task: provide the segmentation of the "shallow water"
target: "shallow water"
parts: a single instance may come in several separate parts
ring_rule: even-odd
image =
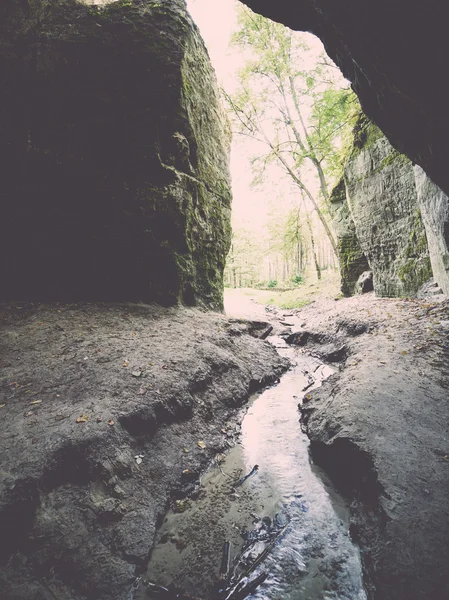
[[[366,600],[359,552],[348,535],[348,512],[344,502],[317,474],[310,461],[308,437],[301,430],[298,405],[306,390],[310,389],[332,374],[332,369],[288,346],[280,339],[271,339],[279,351],[290,358],[297,365],[284,375],[279,383],[255,397],[242,422],[241,442],[229,451],[221,465],[212,467],[201,481],[200,495],[181,514],[170,512],[159,532],[147,574],[149,579],[163,585],[173,584],[196,597],[215,599],[221,555],[220,551],[223,540],[230,540],[233,545],[233,559],[241,552],[243,542],[241,532],[257,526],[263,516],[290,524],[253,575],[266,571],[269,578],[248,598],[262,600]],[[249,473],[256,463],[260,469],[233,493],[233,486],[241,473]]]
[[[308,448],[309,444],[307,436],[301,431],[298,409],[298,402],[310,380],[309,375],[313,374],[317,385],[334,371],[307,356],[288,350],[282,351],[281,345],[281,352],[294,359],[297,364],[295,368],[284,375],[278,385],[265,391],[254,403],[243,420],[241,449],[247,466],[258,464],[262,466],[256,485],[271,491],[274,510],[286,514],[290,520],[290,525],[283,537],[266,559],[262,568],[269,573],[269,577],[252,599],[287,599],[292,600],[333,599],[362,600],[366,597],[363,587],[359,550],[352,544],[348,534],[348,515],[344,503],[335,492],[327,489],[311,467]]]

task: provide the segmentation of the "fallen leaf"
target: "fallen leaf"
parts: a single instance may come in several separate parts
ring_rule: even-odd
[[[183,448],[184,453],[188,453],[190,451],[186,448]]]
[[[215,461],[219,464],[225,461],[226,457],[225,454],[220,453],[215,456]]]
[[[168,369],[168,366],[164,364],[163,366],[162,364],[162,369]]]
[[[115,424],[114,420],[110,419],[110,421],[109,419],[107,423],[109,426],[113,426]]]
[[[96,420],[97,423],[99,423],[103,421],[104,420],[100,417],[97,417]]]
[[[142,462],[142,458],[138,457],[136,460],[137,465],[141,464]]]
[[[206,445],[204,441],[198,441],[197,444],[200,449],[205,449],[206,447]]]
[[[30,404],[30,405],[34,405],[42,403],[42,400],[34,400],[36,401],[32,401]]]
[[[223,428],[220,430],[223,434],[226,434],[227,432],[227,430]]]
[[[175,512],[183,512],[188,508],[189,504],[188,500],[176,500],[175,505]]]
[[[124,367],[128,367],[129,363],[126,361],[125,361],[122,366]]]
[[[139,395],[143,395],[145,394],[147,390],[146,386],[142,385],[139,389],[139,391],[137,392]]]
[[[29,411],[25,413],[24,412],[24,417],[28,417],[33,415],[34,414],[33,411]]]
[[[76,422],[79,423],[84,423],[88,421],[89,417],[86,415],[82,415],[76,419]]]
[[[4,408],[6,405],[7,404],[4,403],[0,404],[0,408]]]
[[[444,461],[449,463],[449,456],[447,455],[443,456],[442,458]]]
[[[137,377],[135,378],[141,377],[142,373],[142,371],[135,371],[131,373],[133,377]]]
[[[189,474],[191,472],[190,469],[186,469],[181,473],[185,474]]]
[[[406,352],[408,351],[405,350],[401,351],[402,356],[403,355],[406,355],[408,353]]]

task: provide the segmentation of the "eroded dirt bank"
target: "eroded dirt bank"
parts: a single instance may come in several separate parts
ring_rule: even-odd
[[[11,600],[127,600],[137,571],[143,574],[158,525],[170,502],[184,498],[212,458],[233,445],[240,435],[236,418],[250,391],[277,378],[287,366],[270,345],[247,334],[259,335],[265,329],[214,314],[136,305],[52,306],[2,306],[2,325],[0,421],[2,457],[0,499],[1,553],[0,598]],[[351,532],[361,549],[369,600],[443,600],[449,596],[449,517],[449,301],[377,299],[370,294],[361,297],[316,302],[298,311],[264,311],[247,299],[235,308],[246,318],[271,318],[276,331],[305,352],[333,365],[338,371],[318,389],[305,391],[302,413],[314,461],[323,467],[351,503]],[[249,515],[236,504],[236,532]],[[192,560],[192,580],[201,574],[202,560]],[[181,568],[190,576],[187,562]]]
[[[8,305],[1,308],[0,444],[2,461],[0,475],[0,598],[6,600],[125,600],[138,570],[145,565],[157,525],[170,501],[183,496],[212,457],[232,445],[239,428],[235,424],[236,409],[246,402],[249,393],[276,379],[288,365],[268,343],[250,336],[264,330],[233,323],[221,315],[183,309],[164,309],[154,305]],[[188,462],[189,477],[182,475]]]
[[[370,295],[312,305],[300,311],[303,324],[295,339],[304,349],[341,362],[340,371],[325,382],[322,387],[306,395],[303,411],[304,426],[311,440],[311,449],[314,460],[325,468],[339,487],[352,501],[352,535],[361,547],[369,596],[378,600],[442,600],[449,597],[449,380],[449,301],[377,299]]]

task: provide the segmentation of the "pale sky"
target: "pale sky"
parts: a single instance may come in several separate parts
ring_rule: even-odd
[[[207,47],[219,84],[225,88],[228,93],[232,93],[235,89],[237,84],[236,73],[244,64],[244,58],[237,52],[229,48],[232,33],[237,29],[236,0],[223,0],[219,2],[208,0],[187,0],[187,7],[199,29]],[[243,144],[234,138],[231,153],[231,170],[233,194],[233,227],[245,226],[257,229],[261,229],[267,218],[267,209],[266,192],[252,189],[250,184],[253,178],[249,163],[249,156],[251,152],[251,140]]]

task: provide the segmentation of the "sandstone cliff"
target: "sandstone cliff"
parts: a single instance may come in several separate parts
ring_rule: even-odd
[[[421,167],[416,164],[414,168],[417,194],[423,220],[426,230],[428,245],[434,278],[438,283],[443,292],[449,296],[449,198],[424,172]]]
[[[346,188],[344,178],[339,182],[334,188],[330,197],[330,202],[329,206],[333,224],[333,228],[336,235],[338,255],[341,279],[341,290],[344,296],[349,296],[353,295],[357,292],[356,287],[357,282],[361,274],[370,270],[368,261],[361,247],[354,222],[346,197]]]
[[[222,274],[230,240],[230,188],[228,166],[229,131],[221,111],[215,79],[203,42],[186,11],[184,0],[122,0],[101,8],[67,0],[55,2],[6,0],[0,9],[0,153],[3,172],[1,189],[2,214],[0,274],[0,299],[57,300],[132,300],[170,304],[204,305],[213,308],[222,307]]]
[[[447,294],[449,290],[449,254],[446,240],[449,215],[449,199],[426,175],[421,168],[413,165],[409,159],[395,151],[380,130],[362,115],[355,128],[353,145],[345,165],[344,180],[335,188],[331,198],[331,208],[339,246],[339,256],[342,278],[342,292],[346,295],[354,294],[357,277],[368,268],[374,273],[374,288],[377,295],[394,297],[415,295],[421,285],[433,275],[443,292]]]
[[[356,127],[354,145],[345,166],[345,179],[348,205],[360,245],[373,272],[373,282],[376,295],[393,297],[414,295],[422,284],[432,276],[429,258],[426,235],[418,203],[413,166],[410,160],[395,151],[377,127],[362,116]]]

